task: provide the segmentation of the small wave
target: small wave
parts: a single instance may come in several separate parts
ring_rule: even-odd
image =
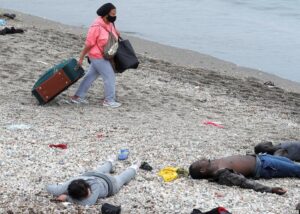
[[[139,37],[143,37],[145,36],[141,33],[130,31],[121,31],[126,34],[135,36]]]
[[[296,19],[300,19],[300,13],[280,13],[279,15],[281,16],[295,18]]]

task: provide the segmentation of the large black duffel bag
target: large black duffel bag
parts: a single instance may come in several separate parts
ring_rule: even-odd
[[[138,67],[139,63],[138,59],[132,46],[128,39],[124,40],[121,37],[119,41],[119,46],[116,54],[114,58],[115,65],[115,69],[117,73],[121,73],[128,69],[135,69]]]

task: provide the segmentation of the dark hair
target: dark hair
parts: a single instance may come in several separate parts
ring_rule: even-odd
[[[69,184],[68,189],[68,195],[75,199],[80,200],[87,197],[89,193],[88,189],[90,189],[90,185],[85,181],[82,179],[76,179],[78,180],[74,180]]]
[[[203,160],[197,161],[190,165],[189,169],[189,173],[193,180],[194,179],[204,179],[209,177],[210,176],[206,173],[202,173],[201,170],[201,163],[199,162],[204,161],[204,158]],[[207,159],[206,161],[208,161]]]
[[[109,14],[112,9],[116,9],[116,7],[111,3],[105,3],[107,4],[103,4],[97,11],[97,15],[103,17]]]
[[[272,143],[273,142],[264,142],[257,144],[254,148],[254,150],[255,154],[264,153],[270,154],[273,155],[276,149],[275,148]]]

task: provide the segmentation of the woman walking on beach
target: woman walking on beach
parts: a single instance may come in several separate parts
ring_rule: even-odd
[[[98,16],[89,28],[85,43],[85,46],[80,55],[79,65],[82,65],[83,59],[87,53],[91,63],[88,71],[80,85],[74,96],[71,97],[71,101],[74,103],[88,103],[84,98],[88,90],[91,86],[94,81],[101,75],[104,83],[104,90],[105,98],[103,102],[103,106],[115,108],[121,106],[121,103],[116,102],[115,91],[115,74],[110,61],[104,58],[104,48],[108,41],[110,31],[117,40],[119,36],[119,32],[115,28],[114,23],[116,19],[116,7],[110,3],[106,3],[100,7],[97,11]]]

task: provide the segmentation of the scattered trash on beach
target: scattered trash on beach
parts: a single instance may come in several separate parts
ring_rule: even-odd
[[[118,156],[118,160],[126,160],[127,159],[129,154],[129,150],[127,149],[120,149],[119,152]]]
[[[148,171],[152,171],[153,170],[153,166],[152,168],[147,162],[142,162],[141,167],[140,165],[140,169],[142,169]]]
[[[14,19],[16,16],[16,14],[11,14],[13,13],[9,14],[11,13],[4,13],[3,16],[9,18],[10,19]]]
[[[188,172],[186,169],[177,167],[166,167],[159,171],[158,175],[162,177],[163,178],[165,182],[169,182],[174,180],[178,178],[179,177],[187,177],[189,173]]]
[[[219,128],[223,128],[225,127],[221,125],[216,122],[210,121],[204,121],[203,124],[206,125],[211,125]]]
[[[107,203],[104,203],[101,208],[101,213],[104,214],[120,214],[121,212],[121,206],[115,206],[111,204]]]
[[[203,212],[198,209],[193,209],[192,213],[190,214],[231,214],[230,212],[223,207],[215,207],[217,208],[213,208],[212,210],[205,212]]]
[[[30,129],[31,127],[31,125],[25,124],[13,124],[6,126],[6,129],[14,131],[15,130],[23,130]]]
[[[96,135],[99,140],[103,140],[104,136],[105,138],[105,133],[103,132],[98,132],[97,135]]]
[[[66,163],[66,159],[68,152],[67,147],[68,149],[68,145],[66,144],[49,144],[48,146],[51,148],[53,148],[53,150],[55,153],[57,157],[59,157],[60,160],[58,162],[59,165],[64,165]]]
[[[51,148],[54,148],[67,149],[67,144],[49,144],[50,149]]]
[[[169,182],[174,180],[178,178],[178,175],[176,171],[177,171],[177,168],[173,167],[167,167],[163,168],[162,170],[160,170],[158,175],[162,177],[165,182]]]
[[[188,177],[189,175],[189,171],[185,169],[180,167],[180,168],[177,169],[177,173],[179,177]]]
[[[224,194],[217,192],[214,193],[215,197],[221,198],[224,197]]]
[[[274,87],[275,87],[275,86],[274,82],[270,81],[268,81],[263,84],[271,88]]]
[[[45,65],[49,65],[50,64],[39,60],[37,61],[35,61],[41,63]]]
[[[18,29],[17,29],[13,27],[10,28],[6,27],[4,29],[0,30],[0,35],[13,34],[20,33],[24,33],[24,30],[20,28]]]
[[[58,162],[60,165],[64,165],[65,163],[63,159]]]
[[[6,21],[4,19],[0,19],[0,26],[5,26],[6,25]]]

